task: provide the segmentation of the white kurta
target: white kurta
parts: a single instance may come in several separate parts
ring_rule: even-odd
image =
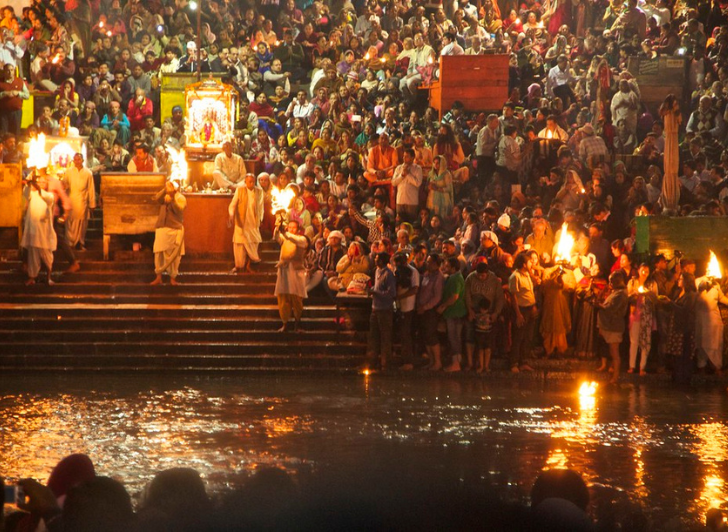
[[[235,218],[235,224],[233,238],[233,243],[260,243],[262,240],[259,228],[263,218],[264,210],[264,192],[258,187],[254,187],[252,191],[246,187],[237,188],[229,206],[229,215]],[[245,205],[244,210],[244,216],[239,216],[241,204]]]
[[[57,237],[53,227],[53,214],[54,194],[43,190],[36,190],[31,188],[28,194],[28,204],[25,217],[24,228],[21,243],[21,247],[28,249],[33,248],[38,248],[51,251],[55,251],[57,246]]]
[[[95,187],[92,174],[90,170],[86,168],[78,169],[73,165],[66,173],[66,178],[69,188],[69,193],[72,209],[70,214],[66,222],[66,237],[70,245],[74,246],[80,242],[84,244],[91,209],[96,208]]]
[[[699,354],[698,367],[704,367],[706,360],[702,357],[707,356],[716,368],[721,369],[723,365],[723,325],[718,304],[720,303],[728,305],[728,299],[722,292],[716,283],[710,289],[701,292],[697,301],[696,310],[696,344]]]
[[[281,259],[278,264],[277,280],[274,295],[290,294],[303,298],[307,298],[306,283],[306,271],[304,267],[303,260],[308,244],[306,237],[299,235],[286,234],[284,237],[277,232],[276,239],[281,245]]]

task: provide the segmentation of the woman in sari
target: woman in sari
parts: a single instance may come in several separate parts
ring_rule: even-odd
[[[428,176],[427,182],[428,192],[427,201],[426,205],[430,212],[441,217],[446,218],[450,216],[452,212],[454,202],[453,193],[452,176],[447,166],[447,161],[443,155],[439,155],[433,159],[433,166]]]

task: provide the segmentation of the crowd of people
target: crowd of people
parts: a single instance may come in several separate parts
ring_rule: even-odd
[[[74,165],[82,176],[64,186],[82,200],[59,209],[62,191],[35,194],[33,214],[41,221],[50,208],[77,221],[73,229],[46,222],[38,241],[23,243],[33,253],[31,283],[56,246],[63,248],[71,268],[79,268],[71,247],[84,247],[84,230],[101,171],[172,171],[168,148],[185,145],[185,116],[178,106],[163,121],[160,115],[160,81],[165,72],[218,72],[238,91],[240,106],[234,133],[215,160],[212,188],[236,190],[228,215],[235,226],[235,272],[251,271],[258,261],[257,245],[271,234],[283,245],[277,290],[284,330],[292,317],[299,327],[304,299],[310,291],[372,293],[373,301],[367,354],[369,367],[385,367],[395,361],[406,371],[420,365],[425,353],[430,370],[489,372],[491,355],[508,356],[511,372],[528,371],[534,345],[540,355],[602,359],[600,369],[619,377],[621,358],[628,359],[629,373],[672,370],[683,377],[693,366],[721,373],[724,363],[723,322],[727,300],[714,277],[696,277],[694,257],[637,256],[632,220],[636,216],[724,216],[728,210],[726,131],[728,56],[728,10],[721,2],[699,3],[693,0],[533,1],[452,2],[277,0],[233,3],[209,0],[201,11],[197,2],[118,0],[60,2],[35,0],[19,14],[8,6],[2,8],[0,60],[5,78],[0,84],[0,129],[4,134],[2,162],[23,160],[16,140],[39,133],[88,135],[89,159]],[[438,56],[491,53],[510,54],[509,95],[498,113],[473,112],[457,102],[440,118],[421,89],[438,76]],[[643,104],[639,83],[627,68],[630,58],[648,61],[666,56],[685,62],[685,95],[669,96],[658,110]],[[175,278],[181,241],[172,233],[182,222],[180,193],[171,188],[159,196],[165,222],[168,259],[160,252],[156,283],[169,265]],[[30,89],[53,97],[33,124],[21,132],[22,104]],[[290,209],[273,212],[277,192],[288,188],[295,195]],[[567,232],[576,244],[565,256],[557,247]],[[400,342],[395,358],[391,333],[396,322]],[[670,191],[666,172],[677,172],[676,190]],[[246,159],[265,171],[249,174]],[[193,22],[201,16],[200,35]]]
[[[265,530],[308,531],[327,529],[352,530],[472,530],[562,532],[617,531],[644,532],[652,529],[726,531],[725,512],[716,508],[708,510],[704,523],[684,527],[685,520],[678,518],[666,523],[653,523],[644,510],[628,502],[595,497],[579,473],[570,469],[551,468],[540,472],[530,490],[528,505],[508,500],[497,487],[468,479],[453,479],[450,473],[411,473],[397,467],[388,470],[322,471],[293,475],[274,467],[261,468],[239,485],[217,493],[210,492],[198,471],[184,466],[159,471],[134,500],[119,479],[99,475],[90,457],[84,454],[72,454],[62,459],[51,472],[46,485],[34,479],[23,479],[8,487],[19,488],[18,495],[0,514],[0,532],[22,532],[36,530],[86,532],[208,532]]]

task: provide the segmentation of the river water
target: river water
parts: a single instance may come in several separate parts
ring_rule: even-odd
[[[631,502],[640,507],[656,524],[678,519],[684,523],[697,523],[710,507],[728,508],[728,426],[725,415],[728,396],[723,388],[677,390],[660,384],[600,389],[592,400],[580,397],[574,384],[533,380],[370,376],[366,377],[278,376],[190,377],[182,376],[108,376],[0,377],[0,473],[11,479],[25,476],[45,481],[57,460],[68,454],[81,451],[91,456],[98,473],[118,478],[136,497],[157,471],[184,465],[198,469],[214,494],[241,483],[257,468],[276,465],[295,474],[341,467],[405,468],[451,474],[495,485],[505,500],[525,502],[536,475],[545,468],[569,467],[580,471],[589,485],[593,501]]]

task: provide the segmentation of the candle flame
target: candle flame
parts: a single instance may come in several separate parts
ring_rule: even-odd
[[[54,64],[57,64],[60,59],[61,58],[57,55],[55,55],[52,60],[51,62]]]
[[[643,294],[647,292],[647,291],[643,285],[639,286],[637,292]]]
[[[546,136],[547,139],[551,139],[553,138],[553,134],[551,130],[549,129],[547,129]]]
[[[276,187],[272,189],[272,210],[274,214],[281,211],[286,212],[290,207],[291,203],[295,197],[294,189],[288,188],[281,190]]]
[[[106,32],[106,35],[109,37],[113,36],[112,35],[112,33],[110,30]]]
[[[517,25],[521,23],[520,18],[516,18],[518,19],[515,19],[515,24]]]
[[[718,279],[722,279],[722,273],[720,264],[714,252],[711,249],[710,254],[710,259],[708,265],[706,274],[710,277]]]
[[[433,59],[431,55],[428,59],[428,63],[431,64],[433,63]]]
[[[99,24],[99,28],[103,28],[104,26],[104,21],[100,21]]]
[[[575,242],[573,236],[569,233],[567,223],[563,223],[561,230],[561,234],[557,246],[557,250],[555,258],[556,263],[557,262],[569,261]]]
[[[366,53],[364,57],[365,60],[369,60],[370,58],[370,57],[369,53]]]

